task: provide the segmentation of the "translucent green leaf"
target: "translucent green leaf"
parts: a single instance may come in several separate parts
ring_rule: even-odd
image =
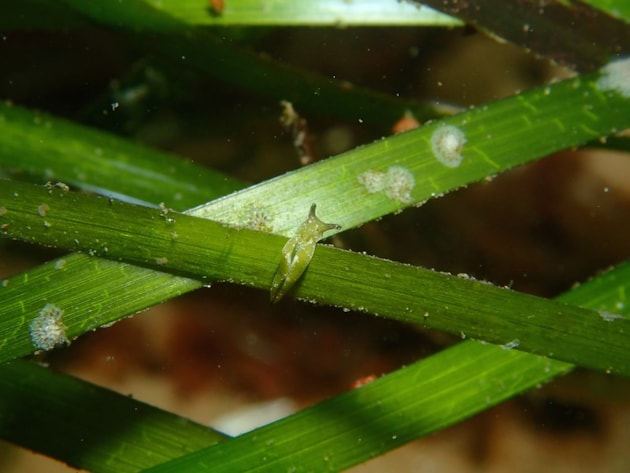
[[[100,193],[121,199],[155,205],[164,201],[171,207],[183,210],[204,201],[224,195],[242,187],[243,183],[207,169],[202,169],[181,158],[151,149],[94,129],[69,122],[46,114],[34,112],[11,104],[0,103],[0,166],[4,167],[6,173],[18,177],[53,182],[60,181],[71,186]]]
[[[145,0],[152,6],[188,23],[193,24],[225,26],[231,25],[266,26],[275,25],[335,26],[340,27],[357,26],[460,26],[462,22],[424,6],[419,6],[404,2],[395,3],[384,0],[364,0],[348,2],[347,0],[322,0],[307,2],[284,0],[270,2],[262,0],[242,0],[227,2],[220,13],[213,9],[210,4],[191,0]]]
[[[29,362],[18,360],[0,365],[0,437],[11,442],[54,457],[78,468],[99,472],[123,473],[136,471],[223,440],[226,436],[194,422],[113,392]]]
[[[552,357],[604,371],[630,375],[630,356],[626,350],[630,321],[617,316],[553,302],[474,281],[324,246],[318,248],[299,288],[302,297],[423,325]],[[131,205],[97,196],[85,196],[53,188],[7,181],[0,191],[0,205],[4,210],[0,222],[5,228],[3,235],[68,249],[79,249],[93,255],[166,270],[203,281],[226,280],[268,289],[280,259],[280,249],[285,240],[281,237],[247,229],[229,228],[212,221],[168,211]],[[1,361],[40,348],[33,336],[32,321],[41,316],[42,300],[37,294],[37,286],[25,292],[25,285],[16,285],[9,279],[0,309],[0,339],[8,349]],[[68,310],[64,319],[67,337],[74,337],[99,324],[78,305],[74,311]],[[50,299],[44,300],[65,311],[67,307]]]
[[[226,471],[276,471],[283,466],[292,467],[297,471],[327,467],[342,469],[365,461],[416,438],[460,421],[524,390],[534,387],[572,369],[568,364],[475,342],[463,342],[445,351],[334,399],[314,406],[295,415],[209,450],[201,450],[174,463],[158,466],[155,471],[202,471],[206,468],[219,469],[225,463]],[[2,438],[50,455],[78,467],[104,473],[134,472],[220,440],[216,433],[128,398],[24,362],[0,365],[0,420]],[[626,317],[630,306],[624,296],[630,291],[630,264],[625,264],[563,295],[560,300],[607,312],[617,311]],[[91,442],[85,443],[85,432],[92,432]],[[95,416],[93,406],[99,406]]]

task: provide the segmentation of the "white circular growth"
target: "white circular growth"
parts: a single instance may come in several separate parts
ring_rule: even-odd
[[[439,162],[448,167],[453,168],[459,166],[463,159],[461,152],[466,142],[465,134],[457,127],[450,125],[446,125],[438,128],[434,131],[431,137],[431,143],[432,151]]]
[[[386,179],[385,194],[391,199],[404,203],[408,203],[412,201],[411,195],[410,194],[415,185],[415,179],[412,173],[404,167],[400,166],[392,166],[387,169]]]
[[[255,207],[248,209],[245,215],[244,222],[244,227],[251,229],[264,232],[273,232],[273,227],[272,222],[268,210],[261,207]]]
[[[611,91],[616,92],[627,98],[630,98],[630,58],[624,58],[613,61],[609,63],[601,69],[601,75],[596,84],[599,89],[605,91]]]
[[[375,193],[379,192],[383,190],[385,186],[385,173],[378,171],[373,170],[369,170],[357,176],[357,180],[364,186],[368,193]]]
[[[388,198],[404,203],[410,203],[412,199],[410,194],[415,186],[415,179],[413,174],[407,168],[400,166],[390,166],[386,172],[382,172],[373,170],[369,170],[361,174],[357,177],[358,181],[364,186],[368,193],[384,192]]]
[[[60,344],[69,343],[65,332],[66,328],[62,321],[63,310],[53,304],[46,304],[43,309],[39,312],[38,316],[32,320],[29,326],[32,343],[37,348],[43,350],[49,350]]]

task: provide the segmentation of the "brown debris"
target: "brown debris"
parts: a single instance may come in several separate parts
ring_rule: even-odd
[[[280,121],[284,128],[291,133],[294,147],[296,150],[301,165],[308,165],[318,160],[314,151],[308,127],[307,121],[295,111],[292,103],[282,99],[280,103],[283,109],[281,114]]]
[[[223,0],[209,0],[209,4],[213,14],[217,15],[221,15],[225,7],[225,1]]]
[[[410,111],[406,111],[402,117],[393,125],[391,130],[393,134],[396,134],[413,129],[418,128],[421,124]]]

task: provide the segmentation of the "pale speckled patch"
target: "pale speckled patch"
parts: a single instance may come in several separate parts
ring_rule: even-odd
[[[467,140],[462,130],[452,125],[445,125],[437,128],[433,133],[431,137],[431,144],[432,152],[439,162],[448,167],[453,168],[457,167],[461,164],[463,157],[461,153]]]
[[[597,80],[596,85],[601,91],[611,91],[616,92],[626,98],[630,98],[630,58],[624,58],[613,61],[609,63],[601,69],[601,77]]]
[[[64,311],[55,305],[49,303],[44,306],[37,316],[31,322],[29,326],[31,341],[36,348],[43,350],[50,350],[59,345],[69,343],[66,333],[66,328],[62,320]]]
[[[413,174],[406,168],[402,166],[391,166],[384,172],[373,170],[369,170],[357,176],[358,182],[370,193],[384,192],[387,197],[393,200],[404,203],[408,203],[412,202],[411,192],[415,186],[415,179]]]

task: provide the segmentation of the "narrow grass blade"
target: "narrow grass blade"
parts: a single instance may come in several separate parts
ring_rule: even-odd
[[[629,102],[617,89],[602,81],[613,77],[609,70],[601,76],[596,74],[560,83],[459,115],[443,124],[432,125],[367,146],[250,188],[190,212],[242,226],[252,214],[262,213],[267,227],[278,233],[290,235],[304,219],[305,209],[317,202],[323,220],[348,228],[373,219],[487,175],[568,146],[574,146],[620,127],[630,126]],[[197,277],[227,279],[261,287],[269,287],[281,244],[244,231],[231,234],[230,248],[218,246],[215,260],[203,248],[204,239],[215,233],[217,244],[226,230],[209,222],[193,224],[180,215],[176,226],[162,209],[148,216],[130,207],[124,225],[113,201],[107,207],[74,197],[70,210],[58,194],[53,205],[47,202],[54,196],[32,194],[30,203],[18,198],[5,186],[7,203],[3,220],[9,224],[4,235],[75,249],[83,249],[95,255],[126,258],[130,261]],[[440,298],[436,298],[436,307],[420,301],[400,302],[394,311],[380,308],[387,296],[380,303],[371,299],[349,300],[352,290],[340,291],[326,271],[326,264],[318,267],[318,256],[334,250],[321,248],[297,292],[300,296],[346,307],[366,308],[373,313],[409,319],[409,312],[423,324],[499,343],[509,343],[518,338],[523,349],[547,355],[549,350],[531,345],[528,337],[516,336],[511,328],[498,332],[478,329],[475,321],[455,329],[458,319],[432,317],[425,322],[422,313],[440,313]],[[384,170],[392,163],[408,166],[414,174],[415,186],[409,190],[409,202],[399,202],[382,192],[369,193],[358,180],[361,173]],[[431,136],[442,127],[455,125],[464,130],[466,138],[462,165],[456,169],[443,165],[431,153]],[[611,365],[607,357],[573,360],[571,345],[566,346],[554,355],[588,366],[625,372],[627,359],[618,351]],[[85,203],[84,215],[103,217],[102,233],[96,236],[98,228],[69,214],[63,217],[55,212],[81,209]],[[336,277],[353,287],[348,269],[355,266],[348,264],[340,268]],[[397,294],[400,286],[379,279],[373,285]],[[360,199],[366,203],[349,214],[342,201]],[[195,248],[175,243],[189,238],[196,242]],[[251,249],[236,257],[239,237],[242,245]],[[335,265],[342,261],[331,255],[321,262]],[[16,205],[23,222],[14,219],[12,205]],[[112,235],[135,235],[129,243]],[[417,275],[411,275],[405,284],[413,288]],[[430,284],[452,288],[452,282],[436,282]],[[376,274],[394,274],[384,266]],[[546,318],[541,318],[539,329],[547,326]],[[136,228],[134,234],[119,224]],[[617,63],[622,72],[628,61]],[[600,322],[601,331],[613,330]],[[145,235],[147,228],[153,228],[153,236]],[[559,309],[555,308],[546,315],[551,318]],[[192,251],[186,254],[178,252],[185,247]],[[597,323],[602,318],[591,314],[591,318]],[[54,210],[42,212],[43,204]],[[67,231],[73,228],[78,232],[71,236]],[[580,122],[579,126],[569,127],[568,123]],[[164,231],[162,240],[154,237]],[[206,234],[198,232],[208,225]]]
[[[194,280],[122,263],[76,253],[58,259],[4,280],[0,286],[0,297],[2,304],[0,311],[0,360],[5,361],[31,354],[38,349],[33,342],[30,324],[49,303],[63,311],[63,323],[66,328],[65,337],[69,340],[98,327],[108,325],[130,315],[155,305],[158,299],[164,301],[200,287],[201,283]]]
[[[80,0],[63,0],[73,11],[98,24],[140,34],[134,37],[136,44],[162,58],[168,59],[176,68],[185,67],[224,81],[231,86],[240,87],[278,101],[282,99],[290,101],[301,109],[325,115],[333,115],[346,119],[389,128],[409,109],[421,121],[452,113],[452,108],[406,100],[373,91],[339,80],[314,74],[233,45],[231,39],[216,35],[204,28],[189,25],[159,10],[140,0],[127,0],[122,4],[105,0],[94,0],[87,2]],[[336,103],[334,110],[329,107],[329,103]]]
[[[345,0],[319,0],[315,2],[297,2],[289,0],[278,0],[271,2],[260,0],[240,0],[227,3],[226,7],[218,15],[209,3],[190,0],[144,0],[150,5],[188,24],[208,26],[331,26],[335,27],[354,26],[432,26],[445,27],[462,26],[462,21],[439,12],[429,7],[400,2],[394,3],[388,0],[365,0],[349,2]],[[22,0],[18,2],[3,2],[0,6],[0,26],[5,31],[29,29],[46,30],[87,27],[89,22],[81,21],[81,17],[58,2],[46,0]]]
[[[630,54],[630,29],[626,22],[610,16],[582,2],[552,2],[541,4],[524,0],[516,0],[508,2],[500,0],[478,0],[474,2],[444,2],[440,0],[423,0],[423,3],[445,13],[458,17],[493,35],[530,50],[546,58],[580,71],[592,71],[602,66],[614,57]]]
[[[339,27],[358,26],[462,26],[461,21],[424,6],[418,6],[403,2],[394,3],[387,0],[362,0],[350,2],[346,0],[321,0],[309,2],[298,2],[291,0],[282,0],[271,2],[260,0],[242,0],[225,3],[225,7],[218,13],[209,4],[191,0],[145,0],[151,5],[189,24],[225,26],[231,25],[250,26],[331,26]]]
[[[131,201],[155,204],[166,202],[168,206],[182,210],[243,187],[242,183],[207,169],[202,169],[181,158],[151,149],[91,128],[74,124],[65,120],[4,103],[0,103],[0,165],[9,173],[24,177],[31,177],[41,181],[60,181],[72,186]]]
[[[66,8],[62,3],[45,0],[21,0],[14,2],[0,2],[0,28],[4,33],[12,31],[35,30],[53,30],[68,29],[85,27],[89,24],[80,15]]]
[[[269,425],[211,447],[145,470],[146,473],[228,472],[235,471],[269,472],[284,471],[340,471],[396,448],[412,440],[461,421],[523,391],[534,387],[570,370],[572,365],[516,351],[470,341],[464,342],[364,386]],[[613,271],[596,280],[566,294],[562,299],[578,304],[606,310],[622,309],[624,316],[628,317],[630,305],[619,294],[626,294],[630,288],[630,265],[625,264],[619,271]]]
[[[305,209],[316,203],[323,219],[340,225],[346,230],[411,205],[417,205],[457,188],[563,149],[575,147],[630,126],[630,93],[623,94],[615,90],[600,89],[600,74],[595,73],[538,88],[439,121],[408,132],[390,137],[300,169],[193,209],[192,214],[237,225],[242,222],[243,214],[238,210],[255,208],[265,210],[274,233],[289,235],[305,218]],[[455,166],[443,164],[444,153],[436,152],[437,144],[442,143],[445,133],[453,148],[453,155],[462,160]],[[630,59],[614,63],[615,76],[621,85],[630,66]],[[361,206],[347,206],[348,202],[362,201]],[[388,184],[391,175],[396,176],[392,184]]]
[[[254,211],[261,213],[270,232],[290,236],[303,220],[307,209],[315,202],[326,220],[340,225],[346,230],[411,205],[418,205],[429,199],[475,181],[560,150],[580,145],[630,126],[630,99],[614,87],[600,87],[609,76],[617,79],[620,87],[630,66],[630,59],[612,63],[613,71],[605,70],[604,74],[591,74],[532,90],[440,121],[409,132],[387,138],[281,176],[193,209],[189,213],[235,225],[244,225]],[[131,159],[136,149],[107,135],[86,133],[86,142],[76,142],[72,132],[85,131],[60,121],[50,122],[50,117],[44,118],[43,129],[28,122],[34,115],[19,110],[6,115],[10,120],[0,120],[0,126],[6,127],[7,143],[0,146],[0,157],[7,165],[16,153],[25,153],[23,169],[31,173],[55,170],[56,160],[65,164],[56,177],[87,186],[112,186],[130,194],[135,186],[142,198],[152,196],[154,202],[165,196],[160,184],[185,187],[172,176],[160,174],[147,187],[139,176],[149,177],[171,164],[164,156],[152,166],[153,154]],[[443,164],[434,152],[434,141],[445,130],[457,130],[461,135],[461,164],[454,168]],[[77,154],[88,159],[88,170],[102,166],[108,174],[85,183],[70,168],[74,154],[64,155],[64,149],[77,147]],[[408,178],[397,186],[379,188],[374,182],[389,175],[392,167]],[[125,190],[113,181],[116,171],[132,171],[127,177],[132,184]],[[94,159],[94,148],[101,139],[106,159]],[[182,164],[184,178],[189,178],[197,169]],[[48,123],[59,135],[58,143],[45,129]],[[346,203],[357,200],[365,204],[349,209]],[[171,200],[178,202],[178,193],[174,188]],[[26,151],[19,150],[19,142]]]
[[[630,4],[624,0],[583,0],[583,3],[589,4],[593,7],[601,10],[612,16],[619,18],[630,24]]]
[[[570,365],[562,364],[514,351],[507,352],[496,346],[485,346],[475,342],[466,342],[445,350],[427,359],[402,369],[349,393],[344,394],[282,420],[211,447],[145,470],[145,473],[228,472],[241,471],[257,472],[300,471],[340,471],[403,445],[411,441],[459,421],[570,369]]]
[[[630,355],[627,350],[630,321],[623,318],[562,304],[473,281],[320,245],[299,288],[299,294],[308,299],[315,297],[322,302],[416,323],[490,342],[517,346],[521,349],[604,371],[630,375]],[[4,210],[0,220],[5,236],[70,249],[82,250],[94,255],[170,271],[203,281],[226,280],[263,288],[269,288],[278,264],[284,239],[278,236],[244,229],[229,228],[210,220],[113,201],[99,196],[89,196],[17,182],[7,182],[0,190],[0,205]],[[29,323],[38,313],[24,311],[19,291],[2,309],[4,343],[21,353],[32,348],[29,338]],[[67,336],[73,337],[93,326],[89,314],[69,311],[65,320]],[[27,297],[35,297],[35,292],[29,291]]]
[[[19,445],[56,458],[75,467],[91,471],[117,473],[134,472],[210,445],[228,437],[201,425],[132,399],[29,362],[20,360],[0,365],[0,437]]]
[[[474,342],[463,342],[440,355],[415,363],[408,368],[383,377],[370,384],[229,442],[213,450],[199,451],[188,457],[157,467],[157,471],[204,471],[211,466],[218,469],[225,462],[227,471],[277,471],[282,465],[293,466],[295,471],[319,470],[321,465],[336,470],[355,465],[399,446],[403,443],[457,422],[486,409],[526,389],[532,388],[570,370],[568,364]],[[24,362],[15,362],[0,366],[0,418],[5,419],[0,435],[7,440],[52,456],[80,468],[102,473],[127,473],[150,467],[166,457],[176,457],[219,440],[215,434],[179,418],[152,409],[136,401]],[[580,286],[559,298],[564,301],[598,310],[629,315],[625,294],[630,293],[630,265],[626,264]],[[174,430],[186,441],[178,452],[170,437]],[[125,452],[134,452],[128,460],[120,454],[123,447]],[[85,432],[92,432],[90,442],[85,442]],[[102,422],[109,427],[99,436]],[[24,427],[29,429],[28,435],[22,435]],[[94,416],[93,406],[99,407]]]

